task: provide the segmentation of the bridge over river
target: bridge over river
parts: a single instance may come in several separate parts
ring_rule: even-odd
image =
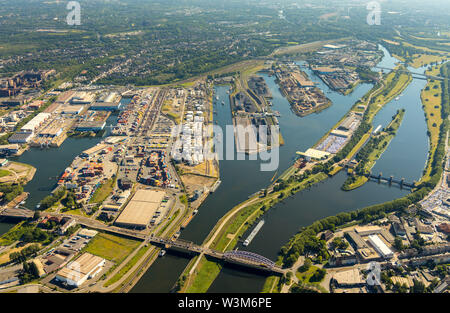
[[[228,263],[235,264],[256,269],[281,275],[285,273],[284,269],[277,265],[272,261],[258,254],[246,251],[234,250],[222,252],[200,246],[188,241],[180,240],[172,240],[154,236],[149,237],[149,242],[156,245],[164,247],[166,249],[196,254],[203,254]]]

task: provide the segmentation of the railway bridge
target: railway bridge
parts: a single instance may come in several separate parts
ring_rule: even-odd
[[[445,77],[431,75],[423,74],[424,73],[411,72],[407,70],[401,69],[395,69],[383,67],[376,66],[374,67],[380,69],[384,70],[395,71],[406,73],[410,73],[412,74],[414,78],[427,80],[428,79],[432,79],[437,80],[444,81]]]
[[[188,241],[178,239],[177,241],[159,237],[153,236],[149,238],[149,242],[156,245],[164,247],[166,249],[197,254],[204,254],[214,258],[231,264],[235,264],[268,272],[281,275],[286,272],[272,261],[262,256],[252,252],[235,250],[222,252],[200,246]]]

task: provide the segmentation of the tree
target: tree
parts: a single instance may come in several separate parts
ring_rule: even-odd
[[[413,280],[414,284],[411,288],[411,292],[414,293],[424,293],[425,291],[425,287],[424,283],[415,279]]]
[[[312,276],[311,275],[310,281],[313,282],[319,282],[323,280],[326,274],[326,270],[321,268],[318,268]]]
[[[299,271],[301,272],[305,272],[309,270],[312,265],[312,261],[308,258],[305,258],[304,264],[303,265],[299,267]]]
[[[396,250],[401,251],[404,249],[403,241],[401,237],[397,236],[394,241],[394,246]]]

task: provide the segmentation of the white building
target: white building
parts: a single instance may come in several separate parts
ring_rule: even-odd
[[[82,285],[85,281],[94,277],[101,272],[106,261],[102,257],[95,256],[89,253],[85,253],[74,261],[70,263],[59,271],[56,275],[56,280],[60,281],[68,285],[78,287]]]
[[[34,133],[38,127],[39,127],[52,115],[49,113],[40,113],[38,114],[26,124],[21,128],[20,132],[23,133]]]
[[[383,258],[388,259],[393,257],[394,255],[391,249],[382,241],[378,235],[372,235],[368,236],[368,239],[371,244],[375,249]]]

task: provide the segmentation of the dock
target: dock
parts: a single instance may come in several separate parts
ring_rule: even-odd
[[[220,185],[221,184],[221,180],[217,180],[210,189],[210,193],[211,193],[215,192]]]

